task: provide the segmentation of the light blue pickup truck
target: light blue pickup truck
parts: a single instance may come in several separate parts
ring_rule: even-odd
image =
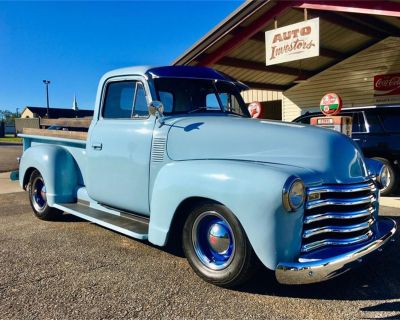
[[[116,70],[105,74],[99,84],[94,115],[88,133],[59,132],[40,130],[20,135],[24,138],[24,151],[20,164],[20,185],[27,190],[34,213],[39,219],[50,219],[64,211],[137,239],[146,240],[158,246],[181,245],[190,264],[199,276],[216,285],[231,287],[244,282],[259,263],[274,271],[278,281],[283,284],[305,284],[327,280],[339,275],[357,265],[373,252],[380,251],[396,232],[394,220],[378,217],[380,188],[386,184],[387,168],[379,162],[364,158],[359,148],[346,136],[329,130],[298,124],[251,119],[240,93],[246,86],[212,68],[183,67],[135,67]]]

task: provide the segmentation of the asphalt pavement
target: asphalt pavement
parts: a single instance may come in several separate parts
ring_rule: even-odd
[[[154,319],[245,319],[249,318],[268,319],[400,319],[400,245],[398,241],[360,268],[341,277],[324,283],[306,286],[282,286],[275,281],[273,273],[262,268],[248,284],[233,290],[222,289],[204,282],[195,275],[184,258],[167,249],[158,248],[146,242],[140,242],[69,215],[62,215],[57,221],[47,222],[36,219],[33,215],[25,192],[13,193],[21,190],[17,182],[9,182],[9,173],[1,173],[0,181],[0,319]],[[0,145],[0,172],[17,169],[16,157],[21,155],[22,146]],[[391,216],[400,222],[400,210],[397,205],[398,198],[386,198],[389,205],[396,205],[397,208],[381,207],[381,215]]]
[[[0,194],[0,319],[7,319],[187,319],[379,319],[400,319],[400,244],[396,242],[362,267],[343,276],[320,284],[305,286],[282,286],[275,282],[273,272],[261,269],[249,283],[234,290],[223,289],[204,282],[195,275],[184,258],[144,242],[138,241],[66,214],[52,222],[41,221],[34,217],[25,192]],[[400,209],[382,207],[381,214],[391,216],[399,221]]]

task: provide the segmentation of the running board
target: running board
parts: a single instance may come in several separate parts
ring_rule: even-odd
[[[148,240],[149,219],[134,216],[130,217],[126,215],[120,216],[95,209],[80,203],[61,203],[59,204],[54,204],[54,207],[68,213],[110,229],[134,238],[142,240]]]

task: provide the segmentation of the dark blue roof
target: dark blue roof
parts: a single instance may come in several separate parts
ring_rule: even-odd
[[[213,69],[205,67],[189,66],[166,66],[164,67],[158,67],[150,69],[146,72],[154,77],[169,77],[190,78],[211,79],[231,81],[235,81],[229,77],[224,75]]]
[[[60,118],[91,117],[93,116],[93,110],[80,109],[76,111],[72,110],[71,108],[67,109],[63,108],[58,108],[50,107],[49,110],[50,116],[53,118]],[[28,106],[23,110],[28,109],[34,114],[35,114],[35,117],[45,117],[47,113],[47,108],[45,107],[36,107]]]

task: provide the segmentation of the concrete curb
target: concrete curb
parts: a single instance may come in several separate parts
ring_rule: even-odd
[[[0,194],[5,194],[9,193],[22,192],[24,191],[20,186],[18,181],[11,181],[10,176],[11,172],[3,172],[5,173],[0,173]]]
[[[400,197],[396,196],[398,197],[380,197],[380,206],[383,206],[395,208],[400,208]]]
[[[4,141],[0,142],[0,146],[20,146],[24,145],[22,143],[14,142],[2,142]]]

